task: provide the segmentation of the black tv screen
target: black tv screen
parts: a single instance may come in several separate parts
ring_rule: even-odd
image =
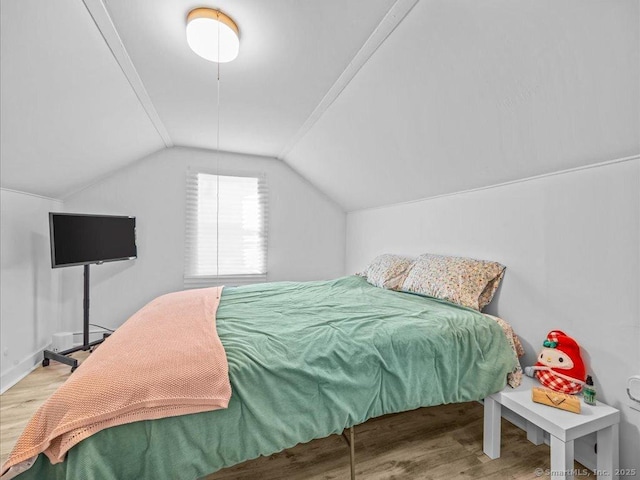
[[[95,215],[60,213],[51,212],[49,216],[52,268],[131,259],[137,256],[135,233],[135,217],[104,215]]]

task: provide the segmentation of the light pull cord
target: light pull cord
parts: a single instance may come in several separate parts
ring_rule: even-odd
[[[217,74],[217,114],[216,151],[216,283],[219,283],[219,224],[220,202],[220,188],[219,171],[220,123],[220,24],[219,13],[218,11],[217,34],[217,47],[218,51]]]

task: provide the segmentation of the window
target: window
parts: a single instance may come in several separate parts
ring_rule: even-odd
[[[184,280],[185,288],[193,288],[224,284],[228,285],[252,283],[266,281],[267,218],[267,200],[266,183],[264,177],[226,176],[190,171],[187,177],[186,230],[185,245],[185,269]]]

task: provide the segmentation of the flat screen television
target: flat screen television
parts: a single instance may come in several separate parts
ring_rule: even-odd
[[[52,268],[89,264],[132,259],[137,257],[137,253],[135,229],[135,217],[124,216],[59,213],[49,212],[49,219]]]

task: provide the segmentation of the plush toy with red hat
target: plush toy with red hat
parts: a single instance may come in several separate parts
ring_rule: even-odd
[[[532,367],[525,367],[525,373],[529,376],[536,376],[542,385],[552,390],[567,394],[574,394],[580,392],[585,382],[586,372],[579,345],[573,338],[558,330],[553,330],[547,335],[547,339],[543,343],[543,348],[539,354],[537,363]]]

